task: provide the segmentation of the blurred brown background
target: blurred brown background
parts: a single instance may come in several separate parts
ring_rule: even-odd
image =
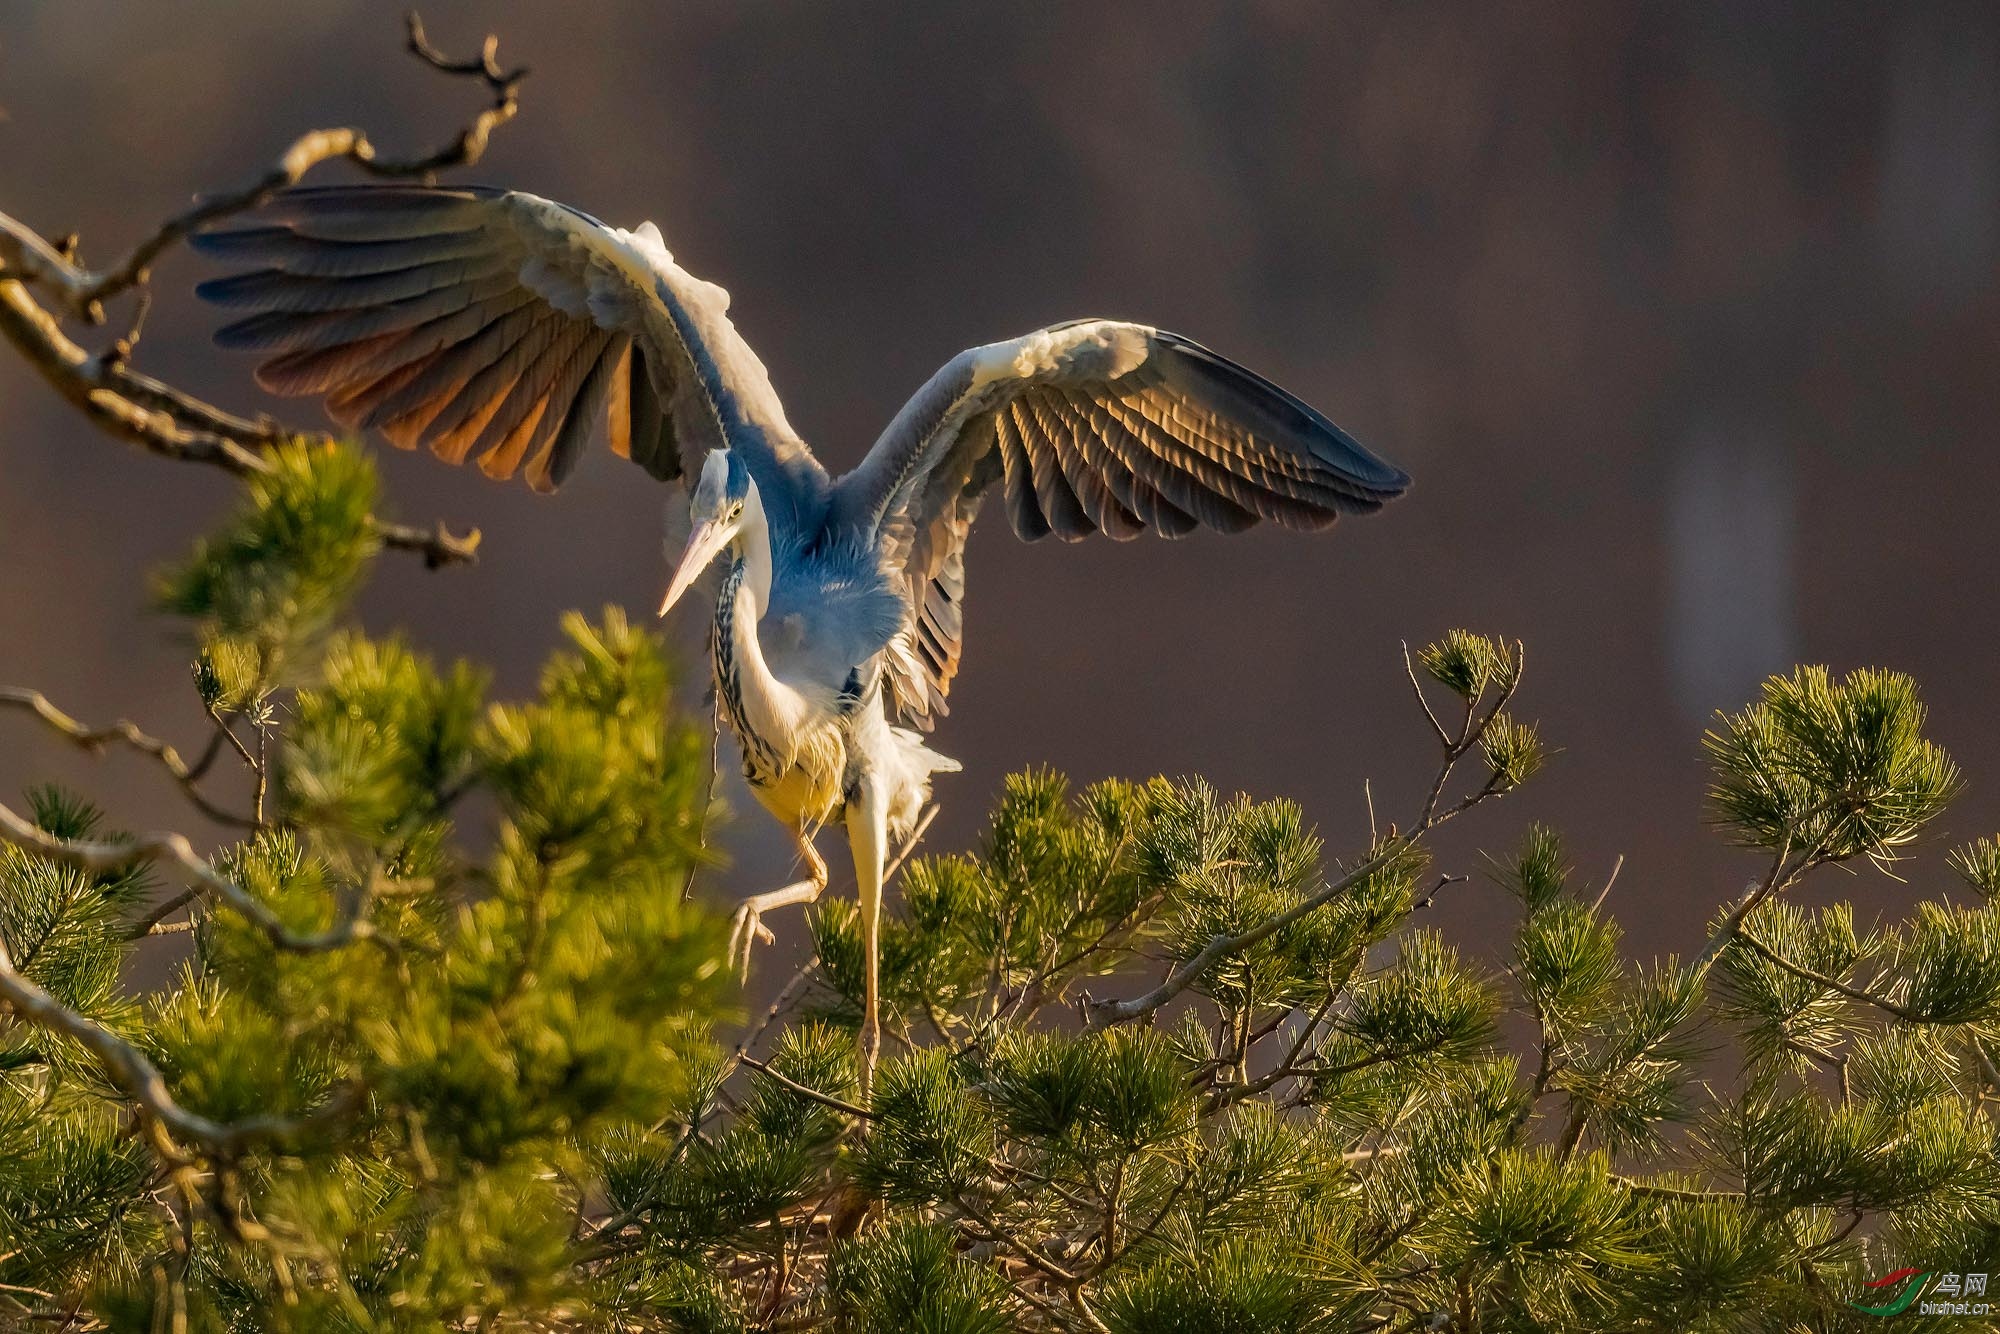
[[[1947,820],[1954,839],[2000,828],[1992,500],[2000,491],[2000,9],[1989,4],[1677,3],[824,4],[430,3],[431,36],[456,53],[497,29],[504,57],[533,64],[522,114],[471,178],[543,192],[625,225],[654,218],[685,265],[725,286],[803,431],[836,470],[855,462],[905,396],[956,349],[1074,315],[1126,315],[1191,334],[1298,391],[1418,478],[1408,500],[1330,535],[1024,547],[990,516],[972,551],[967,657],[938,746],[963,760],[931,846],[963,846],[1003,773],[1043,761],[1084,777],[1200,772],[1224,786],[1298,797],[1338,847],[1365,835],[1364,778],[1384,819],[1409,819],[1431,761],[1396,650],[1459,623],[1525,638],[1531,667],[1522,707],[1562,750],[1545,777],[1444,844],[1450,869],[1476,870],[1475,847],[1507,847],[1530,816],[1562,825],[1592,878],[1627,856],[1614,903],[1641,952],[1693,948],[1707,913],[1751,871],[1704,826],[1699,735],[1709,716],[1797,659],[1912,670],[1974,786]],[[359,2],[4,0],[0,24],[0,207],[106,262],[197,190],[247,179],[305,126],[361,123],[388,152],[429,148],[470,114],[473,95],[402,56],[398,7]],[[183,742],[201,734],[170,625],[147,611],[145,571],[182,550],[233,498],[222,476],[136,456],[94,434],[8,355],[0,360],[0,682],[38,685],[87,721],[127,714]],[[410,456],[385,459],[396,513],[484,528],[482,564],[436,575],[388,557],[363,607],[369,626],[497,663],[503,690],[528,689],[562,609],[617,601],[643,616],[660,591],[663,490],[601,455],[552,501]],[[191,824],[166,781],[138,758],[76,756],[21,717],[0,717],[0,792],[52,775],[102,793],[124,825]],[[207,346],[215,319],[186,293],[202,268],[181,254],[164,266],[139,365],[237,408],[263,408],[244,363]],[[728,892],[767,888],[786,869],[771,827],[739,790]],[[1474,944],[1511,914],[1481,885],[1454,890],[1446,923]],[[1873,874],[1838,885],[1868,915],[1913,892]]]

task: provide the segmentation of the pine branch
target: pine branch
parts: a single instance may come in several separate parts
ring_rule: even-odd
[[[1429,832],[1494,797],[1504,794],[1517,780],[1488,749],[1493,768],[1484,784],[1448,807],[1439,805],[1455,770],[1465,756],[1488,743],[1521,682],[1526,650],[1517,642],[1510,648],[1471,635],[1460,640],[1476,642],[1487,657],[1480,678],[1461,692],[1465,712],[1456,739],[1444,729],[1430,705],[1405,647],[1405,665],[1415,694],[1441,745],[1439,769],[1410,832],[1398,838],[1392,828],[1390,840],[1355,869],[1300,901],[1290,909],[1236,935],[1218,935],[1147,994],[1125,1001],[1098,1001],[1084,997],[1083,1016],[1087,1028],[1100,1028],[1147,1018],[1191,987],[1216,963],[1252,947],[1336,899],[1418,843]],[[1499,685],[1488,702],[1487,686],[1497,679]]]
[[[1124,914],[1105,925],[1093,939],[1064,956],[1042,967],[1018,990],[997,1000],[991,1022],[1017,1022],[1032,1018],[1048,1001],[1048,984],[1071,968],[1109,949],[1116,948],[1144,923],[1150,913],[1163,899],[1156,894],[1136,902]],[[1095,893],[1101,895],[1130,843],[1130,832],[1123,832],[1106,855]],[[978,1034],[968,1041],[977,1042]]]
[[[984,1231],[988,1240],[1006,1247],[1035,1269],[1074,1293],[1084,1280],[1084,1276],[1073,1273],[1043,1256],[1032,1244],[1016,1236],[962,1193],[953,1197],[952,1202]]]
[[[1506,1140],[1511,1144],[1517,1143],[1535,1114],[1541,1101],[1549,1092],[1554,1078],[1560,1073],[1561,1067],[1558,1037],[1537,1001],[1533,1006],[1539,1031],[1537,1066],[1529,1088],[1529,1095],[1508,1127]]]
[[[1414,660],[1406,640],[1401,646],[1407,676],[1414,695],[1441,746],[1448,751],[1453,747],[1453,740],[1434,710],[1418,678]],[[1372,790],[1367,789],[1371,813],[1371,832],[1373,828],[1372,811]]]
[[[767,1064],[739,1051],[735,1059],[790,1092],[827,1108],[865,1120],[874,1120],[877,1114],[870,1110],[792,1080]]]
[[[1780,843],[1766,876],[1741,897],[1711,935],[1690,966],[1705,976],[1727,944],[1739,936],[1742,924],[1753,911],[1767,900],[1791,887],[1808,870],[1814,866],[1829,834],[1823,832],[1795,861],[1791,857],[1791,840],[1789,836]],[[1806,814],[1799,823],[1808,823],[1824,810],[1823,805]]]
[[[1482,681],[1478,692],[1466,698],[1464,716],[1457,739],[1452,739],[1439,722],[1411,666],[1407,644],[1404,648],[1406,668],[1419,703],[1442,743],[1444,760],[1418,821],[1419,829],[1428,827],[1434,816],[1456,762],[1479,744],[1510,701],[1518,688],[1525,661],[1525,647],[1517,642],[1514,648],[1513,665],[1483,715],[1477,709],[1485,689]]]
[[[177,866],[192,883],[198,894],[217,896],[260,929],[275,947],[290,952],[310,953],[336,949],[358,940],[376,938],[373,926],[359,915],[366,898],[356,900],[356,910],[324,933],[296,934],[265,904],[223,875],[196,853],[186,836],[176,833],[151,833],[126,842],[96,842],[56,838],[4,805],[0,805],[0,840],[29,852],[96,874],[115,872],[145,861]]]
[[[1743,1192],[1678,1187],[1614,1174],[1610,1179],[1623,1188],[1636,1194],[1679,1200],[1743,1202],[1747,1198]]]
[[[1409,833],[1387,845],[1340,878],[1325,885],[1290,908],[1239,934],[1215,937],[1189,960],[1173,970],[1159,986],[1139,997],[1122,1001],[1084,999],[1085,1026],[1096,1029],[1131,1022],[1150,1016],[1192,986],[1217,962],[1250,948],[1338,898],[1399,857],[1431,831],[1502,792],[1498,773],[1480,788],[1444,810],[1429,810]],[[1437,788],[1441,789],[1457,757],[1447,761]]]
[[[1266,1091],[1289,1078],[1318,1072],[1316,1068],[1302,1064],[1306,1049],[1333,1007],[1345,993],[1341,990],[1330,990],[1296,1035],[1286,1054],[1273,1069],[1257,1079],[1229,1088],[1219,1090],[1209,1109],[1211,1114],[1245,1099]]]
[[[1189,1165],[1182,1172],[1149,1222],[1123,1239],[1121,1243],[1115,1242],[1115,1211],[1107,1209],[1105,1224],[1105,1251],[1099,1264],[1094,1267],[1090,1276],[1095,1277],[1106,1272],[1115,1264],[1157,1234],[1169,1215],[1197,1174],[1195,1166]]]
[[[1733,937],[1779,968],[1801,979],[1835,992],[1850,999],[1870,1005],[1906,1022],[1917,1023],[1925,1022],[1922,1016],[1892,1000],[1810,969],[1787,958],[1756,936],[1746,925],[1738,923]]]
[[[193,1142],[221,1156],[233,1156],[255,1145],[291,1142],[313,1126],[347,1112],[358,1100],[358,1091],[347,1090],[307,1118],[255,1117],[232,1123],[218,1122],[182,1107],[172,1096],[159,1070],[137,1048],[101,1024],[67,1008],[17,970],[4,941],[0,939],[0,996],[18,1017],[40,1028],[67,1036],[92,1053],[109,1078],[134,1105],[156,1153],[169,1162],[182,1165],[192,1161],[174,1137]],[[12,814],[0,809],[0,823]]]

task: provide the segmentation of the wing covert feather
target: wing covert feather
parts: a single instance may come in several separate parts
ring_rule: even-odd
[[[1267,520],[1302,531],[1330,527],[1341,515],[1372,512],[1407,489],[1408,475],[1372,454],[1323,415],[1261,376],[1185,338],[1143,325],[1084,319],[964,352],[942,367],[902,409],[861,465],[834,484],[832,521],[878,541],[906,582],[908,617],[889,675],[898,707],[909,722],[924,727],[940,714],[962,647],[963,542],[984,491],[998,480],[1015,534],[1030,541],[1053,535],[1070,542],[1097,532],[1124,541],[1147,531],[1178,538],[1200,526],[1233,533]]]

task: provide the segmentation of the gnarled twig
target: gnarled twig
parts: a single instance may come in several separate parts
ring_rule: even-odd
[[[0,686],[0,706],[13,706],[33,713],[58,732],[92,754],[100,754],[111,742],[121,742],[158,760],[198,810],[219,823],[239,827],[254,827],[256,821],[216,805],[198,788],[198,776],[171,745],[144,732],[129,720],[121,719],[107,726],[90,728],[60,710],[39,690]]]
[[[267,417],[243,418],[128,368],[144,316],[151,266],[169,249],[208,224],[255,209],[323,163],[343,159],[369,175],[384,178],[423,178],[480,160],[495,129],[514,118],[525,68],[501,69],[495,39],[489,35],[477,59],[453,62],[435,49],[414,12],[408,19],[408,50],[447,76],[474,78],[489,91],[491,103],[445,145],[424,156],[396,159],[381,156],[363,131],[352,128],[315,129],[297,138],[266,172],[242,188],[210,195],[163,223],[113,266],[96,272],[76,262],[73,241],[54,246],[22,222],[0,212],[0,333],[52,387],[106,433],[164,457],[218,466],[239,476],[266,471],[263,450],[290,438],[327,439],[324,433],[293,430]],[[377,520],[373,525],[387,547],[419,553],[431,568],[474,560],[480,534],[411,527]],[[63,334],[57,311],[93,325],[104,323],[104,301],[136,289],[141,304],[128,332],[103,353],[93,355]]]
[[[336,159],[346,160],[370,175],[389,179],[426,177],[447,169],[471,165],[481,159],[494,129],[514,118],[518,111],[518,86],[528,72],[525,67],[503,72],[496,63],[497,38],[488,35],[478,60],[454,62],[431,47],[417,14],[408,15],[408,50],[441,73],[477,79],[492,93],[492,103],[447,144],[430,154],[408,159],[382,158],[364,131],[349,127],[311,130],[297,138],[264,174],[245,187],[208,196],[160,225],[121,260],[102,272],[88,271],[21,223],[0,213],[0,270],[54,295],[72,314],[94,325],[104,322],[102,302],[147,282],[152,264],[168,249],[209,223],[259,207],[281,191],[296,185],[312,168]]]

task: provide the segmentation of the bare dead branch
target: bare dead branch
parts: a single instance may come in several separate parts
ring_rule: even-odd
[[[200,791],[194,770],[184,762],[173,746],[142,731],[132,721],[121,719],[105,727],[89,728],[60,710],[38,690],[0,686],[0,705],[26,709],[84,750],[99,755],[113,742],[120,742],[157,759],[200,812],[219,823],[239,827],[254,827],[256,821],[215,804]]]
[[[776,996],[758,1025],[737,1044],[738,1051],[745,1051],[755,1046],[762,1036],[793,1002],[801,988],[806,985],[821,963],[818,956],[814,955],[798,968]]]
[[[58,321],[38,304],[21,283],[0,278],[0,331],[46,382],[103,431],[163,457],[213,465],[240,476],[263,472],[268,466],[251,445],[268,443],[262,432],[231,431],[220,412],[191,413],[185,418],[164,401],[175,394],[155,382],[152,393],[131,393],[128,372],[91,355],[62,334]]]
[[[1616,883],[1625,862],[1624,854],[1620,853],[1616,857],[1608,877],[1592,905],[1592,912],[1600,910]]]
[[[126,932],[126,940],[136,940],[166,932],[165,920],[175,912],[202,898],[201,891],[197,889],[189,889],[160,903],[145,917],[134,923]]]
[[[719,770],[720,704],[715,688],[711,683],[705,695],[711,709],[711,731],[708,761],[708,778],[703,805],[697,818],[696,831],[696,848],[682,886],[681,898],[684,903],[692,901],[698,873],[708,853],[708,822],[714,803]],[[703,656],[712,651],[714,630],[712,625],[707,632],[709,641]]]
[[[430,44],[419,14],[413,10],[407,16],[407,44],[411,52],[443,73],[480,77],[496,95],[496,106],[512,97],[516,86],[529,72],[525,66],[510,71],[502,71],[497,60],[497,36],[490,34],[484,39],[480,57],[474,60],[452,61]]]
[[[1465,875],[1444,873],[1440,875],[1427,891],[1413,902],[1411,906],[1413,912],[1427,910],[1435,906],[1439,894],[1449,886],[1468,882],[1469,877]]]
[[[894,878],[913,854],[930,826],[939,813],[940,808],[935,802],[926,806],[900,848],[888,862],[883,877],[885,884]]]
[[[88,271],[20,222],[0,213],[0,271],[48,292],[72,315],[96,326],[104,321],[102,302],[149,281],[151,267],[160,255],[206,225],[257,208],[302,179],[311,169],[333,160],[347,160],[368,175],[390,179],[428,177],[442,170],[472,165],[483,156],[493,131],[518,113],[518,87],[528,70],[501,71],[496,62],[497,37],[488,35],[479,60],[453,62],[432,48],[416,13],[408,16],[408,49],[427,64],[448,76],[476,78],[492,95],[491,104],[444,146],[426,155],[404,159],[382,158],[364,131],[349,127],[311,130],[297,138],[265,173],[246,186],[206,197],[162,224],[115,265],[100,272]]]
[[[269,465],[259,451],[287,439],[332,440],[322,432],[294,432],[270,420],[254,421],[229,414],[149,377],[132,372],[120,361],[91,355],[63,334],[58,322],[17,282],[0,279],[0,333],[53,388],[104,432],[161,457],[219,467],[239,477],[267,472]],[[474,562],[482,535],[475,529],[457,535],[440,523],[429,531],[372,517],[370,523],[386,547],[419,553],[429,568]]]
[[[299,137],[261,177],[240,189],[212,195],[165,222],[114,266],[97,273],[76,262],[74,237],[55,246],[15,218],[0,213],[0,333],[60,395],[103,431],[162,457],[217,466],[240,477],[268,469],[262,451],[291,438],[327,440],[325,433],[294,430],[268,417],[243,418],[128,368],[148,308],[150,267],[165,251],[208,224],[260,206],[326,161],[347,160],[369,175],[386,178],[423,177],[480,160],[495,129],[515,117],[524,69],[502,70],[497,61],[497,40],[489,35],[477,60],[452,61],[433,48],[415,14],[409,17],[408,47],[418,58],[446,75],[476,79],[491,93],[491,104],[444,146],[425,156],[403,159],[382,158],[362,131],[349,128],[313,130]],[[475,560],[479,533],[453,534],[441,524],[430,530],[374,519],[373,526],[386,547],[418,553],[430,568]],[[104,301],[137,288],[140,303],[126,332],[105,353],[93,355],[64,335],[57,311],[94,325],[104,322]]]

